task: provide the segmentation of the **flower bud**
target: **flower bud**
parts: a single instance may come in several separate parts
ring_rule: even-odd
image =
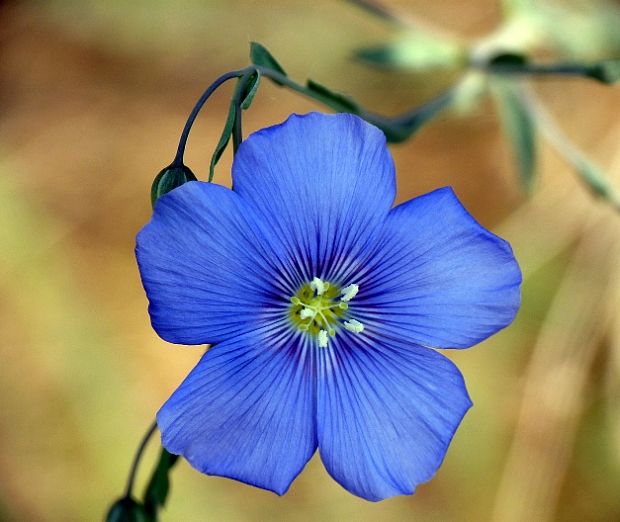
[[[141,505],[132,498],[127,496],[120,499],[113,504],[107,514],[106,518],[106,522],[147,522],[148,518],[142,505]]]
[[[171,165],[163,169],[154,179],[151,190],[151,201],[153,206],[160,197],[178,187],[189,181],[196,181],[197,179],[191,170],[185,165],[175,166]]]

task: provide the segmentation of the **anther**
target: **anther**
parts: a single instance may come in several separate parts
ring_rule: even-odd
[[[355,333],[361,333],[364,329],[364,325],[360,322],[354,319],[350,319],[349,321],[344,321],[343,325],[347,330],[352,332]]]
[[[326,348],[328,344],[328,335],[326,331],[324,330],[320,330],[317,337],[318,342],[318,346],[321,348]]]
[[[356,284],[351,284],[341,290],[341,301],[347,302],[354,298],[357,294],[359,290],[359,286]]]
[[[310,287],[315,291],[318,296],[323,295],[327,288],[327,287],[326,283],[321,280],[320,278],[316,277],[314,277],[310,284]]]
[[[305,308],[300,311],[300,317],[303,321],[307,319],[312,318],[316,315],[316,311],[313,310],[309,308]]]

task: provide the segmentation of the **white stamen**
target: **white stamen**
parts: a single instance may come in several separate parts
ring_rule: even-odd
[[[364,325],[360,322],[354,319],[350,319],[352,320],[346,321],[342,324],[346,329],[354,333],[361,333],[364,329]]]
[[[342,297],[341,296],[341,301],[347,302],[354,298],[357,294],[359,290],[359,286],[356,284],[351,284],[346,287],[342,289],[341,293]]]
[[[312,318],[316,315],[315,311],[309,308],[305,308],[300,311],[300,317],[303,321],[307,319]]]
[[[318,341],[318,346],[321,348],[326,348],[328,345],[328,335],[326,331],[324,330],[320,330],[317,337]]]
[[[314,277],[310,284],[310,287],[315,291],[318,296],[323,295],[327,288],[327,287],[326,283],[321,280],[320,278],[316,277]]]

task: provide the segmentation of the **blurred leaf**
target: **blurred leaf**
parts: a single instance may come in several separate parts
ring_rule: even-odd
[[[566,158],[573,166],[580,177],[595,196],[607,199],[612,199],[612,188],[610,183],[605,177],[598,167],[593,164],[585,157],[574,158]]]
[[[397,143],[407,140],[412,136],[425,124],[440,113],[444,109],[451,105],[454,100],[457,89],[453,88],[428,101],[419,107],[395,118],[381,118],[373,114],[365,114],[365,119],[383,130],[389,142]]]
[[[279,63],[267,49],[262,44],[255,42],[251,42],[250,46],[250,59],[253,64],[259,66],[272,70],[284,76],[288,76]],[[272,78],[274,82],[280,85],[284,85],[281,82]]]
[[[459,44],[432,34],[416,31],[392,43],[355,50],[355,57],[369,64],[389,68],[412,70],[425,70],[437,68],[448,68],[457,66],[464,63],[465,51]]]
[[[153,208],[156,202],[160,197],[189,181],[196,181],[196,177],[190,169],[186,165],[176,166],[171,165],[163,169],[155,178],[152,184],[151,191],[151,201]]]
[[[355,5],[370,14],[382,20],[398,25],[406,25],[404,21],[400,17],[383,6],[368,0],[348,0],[351,4]]]
[[[620,81],[620,59],[610,59],[592,63],[583,63],[565,62],[549,64],[537,64],[520,61],[516,58],[519,55],[501,55],[502,61],[491,60],[486,67],[488,72],[496,74],[548,75],[563,75],[580,76],[593,79],[603,83],[610,84]]]
[[[132,498],[128,497],[123,497],[112,505],[106,516],[106,522],[149,522],[149,519],[143,506]]]
[[[159,461],[146,489],[144,496],[144,510],[151,520],[157,520],[157,513],[160,507],[166,506],[165,505],[170,488],[169,472],[178,460],[178,455],[174,455],[162,448]]]
[[[523,54],[512,52],[503,52],[491,57],[488,61],[489,66],[522,66],[528,63],[528,58]]]
[[[515,87],[509,83],[500,79],[492,83],[492,90],[499,113],[504,133],[513,146],[515,157],[517,161],[521,184],[526,191],[530,192],[534,184],[536,169],[536,140],[535,123],[528,109],[524,104]]]
[[[590,67],[589,76],[604,83],[610,84],[620,82],[620,59],[614,59],[612,60],[606,60],[593,65]]]
[[[360,109],[359,105],[350,97],[341,93],[335,92],[321,84],[310,79],[309,78],[306,85],[307,91],[311,97],[324,104],[336,111],[343,112],[350,112],[355,114],[359,113]]]

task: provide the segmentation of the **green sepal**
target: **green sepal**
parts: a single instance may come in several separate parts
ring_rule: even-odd
[[[257,42],[250,42],[250,59],[253,64],[276,72],[286,77],[287,75],[284,69],[268,50],[261,44]],[[280,85],[284,83],[272,78],[274,82]]]
[[[333,91],[318,82],[308,79],[306,84],[306,88],[310,96],[325,105],[338,112],[350,112],[356,114],[360,113],[360,106],[350,97],[344,94]]]
[[[108,512],[105,519],[106,522],[151,522],[143,506],[134,499],[130,497],[123,497],[115,502],[111,507]]]
[[[191,170],[185,165],[178,166],[170,165],[158,173],[153,182],[151,189],[151,201],[153,208],[157,200],[163,195],[171,191],[189,181],[196,181],[197,179]]]
[[[526,192],[531,192],[535,181],[537,149],[536,144],[536,129],[535,122],[530,112],[517,92],[517,87],[508,82],[497,78],[492,84],[492,90],[504,132],[513,149],[518,168],[520,183]]]

